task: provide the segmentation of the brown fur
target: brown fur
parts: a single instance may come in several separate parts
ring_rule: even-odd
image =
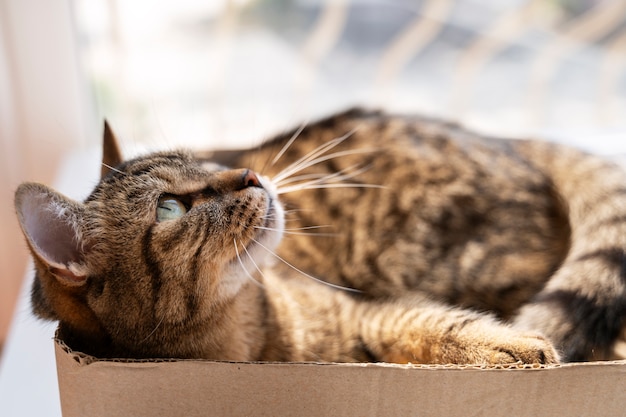
[[[61,335],[72,347],[98,356],[206,358],[236,360],[329,361],[376,361],[438,363],[544,363],[605,358],[622,328],[625,311],[626,175],[611,163],[569,148],[532,141],[495,140],[474,135],[456,126],[430,120],[353,110],[307,126],[276,163],[271,162],[296,131],[279,136],[254,149],[203,154],[158,153],[122,163],[113,133],[106,127],[103,179],[84,203],[74,202],[40,184],[22,184],[15,194],[18,217],[34,257],[37,271],[33,291],[34,311],[41,317],[59,320]],[[348,174],[324,180],[330,187],[289,192],[278,197],[274,179],[290,164],[344,134],[349,137],[319,155],[338,154],[290,176],[304,182],[319,174]],[[189,209],[181,218],[157,222],[157,203],[165,196],[176,198]],[[358,291],[348,291],[316,282],[312,277]],[[279,246],[284,217],[287,230]],[[277,180],[279,192],[290,186]]]

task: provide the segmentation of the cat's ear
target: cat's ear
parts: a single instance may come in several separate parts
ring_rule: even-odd
[[[103,156],[101,168],[101,179],[111,171],[111,169],[123,162],[123,160],[118,141],[115,134],[106,120],[104,121],[103,140]]]
[[[85,259],[86,245],[81,236],[80,227],[84,214],[84,206],[43,185],[34,183],[24,183],[19,186],[15,195],[15,204],[18,220],[34,257],[41,264],[64,285],[79,286],[85,283],[88,274]]]

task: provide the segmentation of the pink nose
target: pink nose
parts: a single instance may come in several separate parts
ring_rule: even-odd
[[[243,181],[244,188],[245,187],[257,187],[262,188],[262,186],[259,179],[257,175],[253,170],[247,169],[244,174]]]

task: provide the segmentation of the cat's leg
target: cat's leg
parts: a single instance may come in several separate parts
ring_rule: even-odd
[[[626,275],[626,256],[621,249],[591,251],[588,255],[579,255],[576,260],[566,261],[538,295],[529,303],[523,306],[513,321],[514,327],[523,331],[530,330],[540,331],[549,338],[561,354],[563,361],[599,360],[610,359],[614,343],[621,333],[626,322],[626,283],[624,279]]]
[[[450,307],[416,295],[407,299],[385,302],[364,304],[362,308],[359,333],[364,344],[375,356],[386,362],[478,364],[537,363],[543,364],[558,363],[559,357],[551,343],[537,333],[520,331],[513,329],[490,316],[467,310]]]

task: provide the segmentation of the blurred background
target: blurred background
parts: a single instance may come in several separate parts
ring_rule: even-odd
[[[27,269],[27,252],[16,222],[12,203],[15,186],[25,180],[56,184],[62,170],[75,160],[97,161],[103,117],[108,119],[123,141],[123,150],[129,155],[141,149],[182,146],[215,148],[251,146],[283,129],[352,105],[422,113],[455,120],[482,132],[503,136],[536,136],[566,142],[608,155],[626,154],[626,0],[163,0],[0,0],[0,217],[2,236],[0,243],[0,346],[4,340]],[[96,162],[70,173],[82,186],[75,197],[83,197],[95,183],[100,166]]]

